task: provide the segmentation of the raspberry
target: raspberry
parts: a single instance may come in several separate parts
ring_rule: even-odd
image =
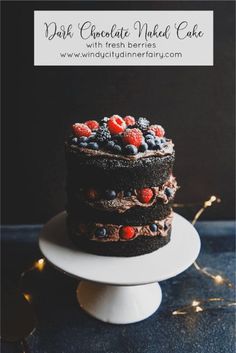
[[[121,226],[120,233],[120,237],[123,239],[128,239],[126,240],[133,238],[135,234],[135,231],[133,227],[129,226],[123,226],[122,228]]]
[[[90,189],[86,191],[85,195],[88,200],[93,200],[97,199],[98,195],[97,191],[94,189]]]
[[[125,122],[127,126],[131,126],[135,125],[136,121],[135,123],[135,118],[131,116],[126,116],[124,119]]]
[[[133,145],[138,148],[142,143],[143,141],[143,135],[140,129],[135,128],[133,129],[127,129],[124,133],[123,140],[125,143],[126,144]]]
[[[149,128],[149,130],[154,132],[155,134],[155,136],[162,137],[165,135],[165,131],[161,125],[151,125]]]
[[[79,123],[75,123],[72,127],[73,131],[75,135],[80,137],[83,136],[89,137],[92,133],[90,128],[87,125]]]
[[[97,121],[93,120],[88,120],[90,121],[86,121],[85,123],[91,130],[95,130],[98,129],[99,125],[99,123]]]
[[[123,132],[126,128],[126,124],[124,120],[118,115],[112,115],[114,116],[110,117],[107,123],[109,130],[111,134],[118,134]]]
[[[149,203],[150,201],[153,197],[153,193],[152,189],[148,188],[143,188],[145,189],[141,189],[137,191],[138,195],[138,198],[140,202],[145,203]]]

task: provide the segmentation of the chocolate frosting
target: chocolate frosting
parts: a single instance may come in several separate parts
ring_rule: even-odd
[[[163,184],[161,186],[151,187],[154,195],[152,199],[149,203],[143,203],[139,201],[138,197],[138,193],[136,189],[133,191],[133,195],[129,196],[125,196],[124,191],[118,192],[116,198],[112,200],[100,199],[91,201],[85,199],[82,192],[78,197],[83,199],[83,201],[91,207],[96,209],[105,211],[110,212],[114,212],[123,213],[132,208],[137,206],[145,208],[150,207],[157,202],[162,202],[166,204],[174,198],[175,194],[179,187],[177,184],[176,178],[172,175],[170,175],[169,179]],[[168,187],[172,190],[172,194],[168,197],[165,192]]]
[[[79,147],[75,145],[66,145],[74,151],[77,151],[88,156],[93,157],[104,157],[114,159],[130,160],[134,160],[155,156],[160,157],[173,154],[174,149],[174,145],[171,139],[166,139],[166,143],[164,144],[163,145],[161,150],[148,150],[144,152],[140,152],[135,155],[129,155],[127,156],[110,152],[104,149],[94,150],[87,148],[83,147]]]
[[[87,236],[90,240],[100,242],[128,241],[132,241],[134,239],[138,237],[148,236],[150,237],[155,236],[159,236],[166,237],[171,226],[173,217],[173,210],[166,218],[158,221],[153,221],[153,223],[157,225],[157,231],[155,232],[151,231],[150,225],[132,226],[135,231],[135,235],[130,239],[122,239],[120,236],[120,230],[122,227],[122,225],[108,224],[95,223],[91,224],[80,224],[79,226],[78,233],[82,236]],[[95,233],[97,229],[102,227],[106,229],[108,236],[104,237],[97,237]]]

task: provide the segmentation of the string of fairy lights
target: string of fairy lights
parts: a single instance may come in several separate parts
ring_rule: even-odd
[[[174,316],[179,315],[184,315],[202,312],[214,308],[212,307],[222,309],[228,307],[236,307],[236,302],[223,297],[209,297],[211,298],[196,299],[192,299],[188,304],[174,310],[170,313]],[[212,281],[217,285],[226,285],[230,290],[234,288],[232,283],[227,277],[223,276],[219,273],[214,273],[210,271],[206,267],[202,267],[196,260],[193,264],[194,268],[201,274],[208,278]],[[213,195],[208,200],[204,202],[194,216],[192,223],[194,226],[205,210],[210,207],[215,203],[222,202],[219,198]],[[21,273],[21,279],[23,279],[27,273],[35,270],[40,272],[44,271],[46,264],[46,258],[41,258],[34,262],[32,266]],[[190,207],[196,206],[196,204],[174,204],[174,208],[183,208],[187,206]],[[24,292],[23,294],[26,300],[30,303],[33,301],[32,295],[28,292]]]
[[[176,309],[172,311],[172,315],[185,315],[193,313],[197,313],[202,312],[209,309],[213,306],[216,308],[223,309],[221,308],[236,306],[236,302],[230,300],[223,297],[212,297],[214,298],[200,299],[202,300],[193,299],[191,303],[180,308]],[[205,276],[211,280],[217,285],[225,285],[232,289],[233,289],[233,285],[230,280],[226,277],[219,274],[219,273],[215,274],[211,272],[206,268],[201,266],[196,260],[193,265],[197,271]],[[220,203],[222,199],[215,197],[217,196],[212,195],[209,200],[205,201],[201,207],[197,212],[194,217],[192,221],[192,225],[195,225],[198,220],[205,210],[213,205],[213,203]],[[175,204],[176,207],[184,207],[183,204]]]

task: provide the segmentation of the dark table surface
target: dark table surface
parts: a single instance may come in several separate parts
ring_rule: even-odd
[[[212,297],[222,297],[233,300],[234,290],[225,286],[215,284],[208,278],[196,271],[193,266],[183,273],[171,279],[161,282],[163,294],[163,301],[158,311],[149,318],[141,322],[127,325],[112,325],[101,322],[89,316],[81,310],[77,302],[75,292],[78,283],[76,279],[67,276],[46,265],[44,272],[34,271],[27,274],[21,284],[24,291],[31,293],[33,300],[32,304],[37,317],[37,328],[27,340],[29,352],[36,353],[225,353],[235,353],[235,338],[234,333],[235,319],[233,307],[221,308],[213,307],[198,313],[191,313],[187,315],[173,316],[172,311],[184,305],[190,304],[194,299],[204,299]],[[21,272],[30,267],[35,260],[42,256],[39,251],[37,239],[41,226],[37,225],[33,226],[23,225],[19,226],[2,226],[2,260],[3,284],[6,278],[13,286],[17,286]],[[234,223],[230,221],[198,222],[197,227],[201,237],[202,247],[198,260],[202,265],[224,274],[233,282],[235,269],[234,264]],[[2,342],[2,353],[11,353],[20,352],[18,344]]]

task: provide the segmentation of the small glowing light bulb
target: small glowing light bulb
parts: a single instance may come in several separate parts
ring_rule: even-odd
[[[196,306],[195,308],[195,312],[202,312],[203,310],[200,306]]]
[[[44,268],[46,263],[44,258],[39,259],[37,262],[36,260],[35,267],[35,268],[39,270],[40,271],[42,271]]]
[[[218,275],[217,274],[214,278],[215,282],[218,284],[220,284],[224,282],[224,278],[223,280],[222,276]]]
[[[30,294],[28,293],[23,293],[24,298],[30,303],[32,302],[32,298]]]
[[[192,301],[192,306],[196,307],[197,306],[201,303],[200,302],[195,300]]]

